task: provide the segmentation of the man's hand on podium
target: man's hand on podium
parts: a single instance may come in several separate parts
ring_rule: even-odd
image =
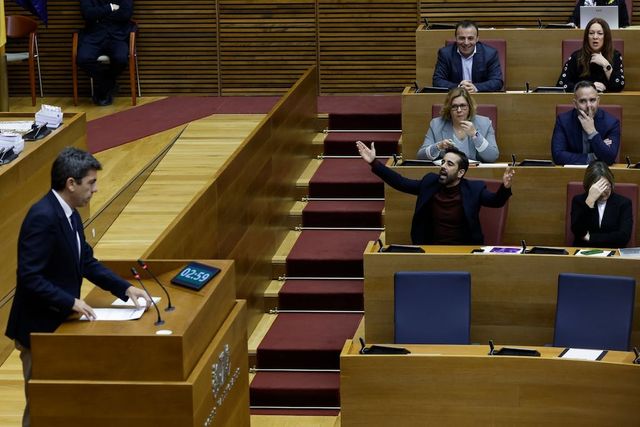
[[[148,294],[143,290],[134,286],[130,286],[126,291],[126,295],[132,300],[134,304],[137,309],[141,308],[146,308],[142,306],[141,306],[137,298],[143,298],[146,303],[146,307],[147,308],[151,306],[152,302]]]

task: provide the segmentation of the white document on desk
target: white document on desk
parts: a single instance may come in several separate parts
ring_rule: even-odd
[[[118,298],[110,305],[120,307],[122,306],[127,307],[133,307],[135,306],[133,302],[132,298],[129,298],[126,302]],[[138,297],[138,302],[141,307],[145,307],[146,305],[146,300],[142,297]],[[160,301],[162,297],[152,297],[152,299],[157,305]]]
[[[95,321],[122,321],[135,320],[141,318],[141,317],[145,311],[144,307],[140,309],[120,308],[113,309],[111,308],[94,308],[93,310],[96,315]],[[82,321],[88,321],[89,319],[84,315],[79,319]]]
[[[559,357],[569,359],[581,360],[585,360],[592,361],[601,360],[607,352],[602,350],[583,349],[575,348],[567,348],[561,353]]]

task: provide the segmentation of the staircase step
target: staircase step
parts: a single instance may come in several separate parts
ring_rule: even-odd
[[[309,181],[309,197],[356,197],[368,198],[375,197],[380,198],[384,197],[384,186],[382,180],[371,172],[370,166],[360,158],[355,159],[324,159],[313,176]]]
[[[292,231],[288,232],[272,259],[271,263],[272,271],[272,279],[277,279],[282,276],[286,275],[286,259],[294,246],[301,233],[300,231]]]
[[[287,280],[281,287],[278,297],[278,308],[281,310],[363,310],[363,294],[364,280]]]
[[[307,203],[302,212],[302,224],[307,227],[382,227],[382,217],[381,213],[384,208],[384,201],[359,201],[355,200],[343,201],[316,201],[314,200]]]
[[[286,259],[287,264],[286,269],[288,277],[363,277],[363,253],[368,242],[379,238],[381,231],[337,230],[303,230]]]
[[[359,140],[364,142],[368,147],[372,141],[375,142],[375,147],[377,155],[382,156],[390,156],[398,153],[398,144],[401,134],[400,132],[330,132],[324,139],[324,155],[329,156],[359,156],[355,141]]]
[[[369,113],[354,113],[343,114],[329,114],[329,129],[336,130],[351,130],[355,129],[370,130],[377,130],[381,129],[398,130],[402,130],[401,113],[392,112],[388,113],[373,114]]]
[[[344,344],[345,340],[353,338],[363,316],[362,314],[342,313],[280,313],[275,320],[257,349],[257,367],[263,369],[339,369],[339,356]]]
[[[257,372],[250,385],[250,402],[252,406],[334,407],[339,407],[340,403],[339,394],[339,386],[340,374],[336,372]]]

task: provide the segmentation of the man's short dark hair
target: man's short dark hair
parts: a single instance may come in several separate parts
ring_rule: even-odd
[[[586,88],[590,88],[594,89],[597,93],[597,89],[594,83],[590,81],[582,80],[575,84],[574,89],[574,95],[580,89]]]
[[[479,34],[479,30],[477,25],[474,21],[468,20],[462,20],[462,21],[457,22],[454,34],[458,35],[457,34],[457,30],[460,28],[468,28],[472,27],[475,28],[477,34]]]
[[[446,149],[444,154],[451,153],[457,155],[459,159],[458,164],[459,169],[464,169],[462,170],[468,171],[469,166],[469,162],[468,158],[466,154],[455,147],[451,147],[451,148]]]
[[[59,154],[53,163],[51,171],[51,186],[53,190],[60,191],[64,189],[68,178],[73,178],[78,182],[88,175],[90,170],[102,170],[100,162],[88,152],[72,147],[65,147]]]

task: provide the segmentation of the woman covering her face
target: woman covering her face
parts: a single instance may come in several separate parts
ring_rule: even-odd
[[[440,159],[448,148],[454,147],[465,153],[469,159],[484,162],[495,162],[498,157],[499,153],[491,121],[488,117],[476,115],[476,103],[467,90],[461,87],[457,87],[450,90],[445,99],[444,105],[440,112],[440,116],[431,120],[424,142],[417,154],[417,159],[430,160]]]
[[[577,195],[572,199],[571,216],[571,229],[575,236],[573,245],[577,247],[595,247],[616,248],[625,247],[630,239],[633,224],[631,200],[614,192],[615,180],[610,168],[602,161],[594,161],[586,168],[583,184],[585,193]]]
[[[619,92],[623,90],[625,84],[622,54],[613,48],[611,31],[606,21],[600,18],[593,18],[587,25],[584,31],[582,48],[572,53],[564,65],[556,86],[562,87],[567,91],[573,91],[573,87],[578,81],[585,80],[593,82],[599,92]]]

